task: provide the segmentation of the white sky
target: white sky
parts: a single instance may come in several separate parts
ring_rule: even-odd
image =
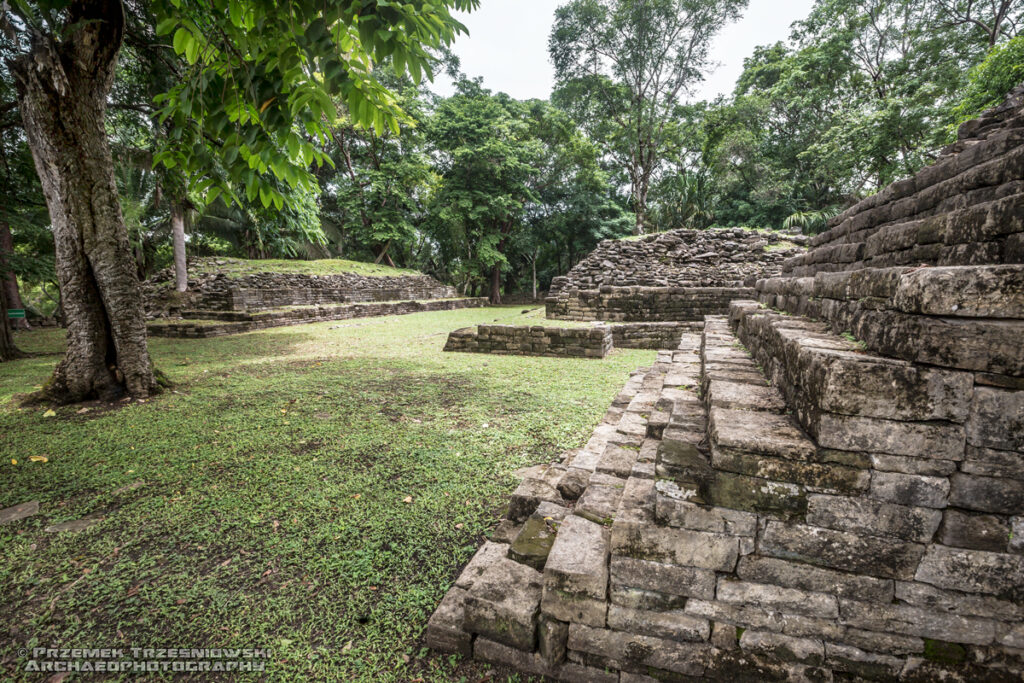
[[[494,91],[502,91],[517,99],[548,99],[553,85],[553,68],[548,59],[547,44],[556,6],[565,3],[560,0],[481,0],[481,7],[475,12],[457,17],[468,27],[470,35],[457,38],[453,48],[461,60],[461,68],[469,77],[484,76],[484,86]],[[697,90],[693,99],[713,99],[717,94],[730,94],[742,69],[744,58],[750,56],[755,46],[769,44],[789,38],[789,26],[809,13],[815,0],[750,0],[744,17],[721,32],[714,41],[711,58],[720,65]],[[451,81],[444,74],[438,74],[432,89],[443,95],[450,95],[453,90]]]

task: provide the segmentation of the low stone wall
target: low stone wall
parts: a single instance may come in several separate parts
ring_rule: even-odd
[[[649,287],[635,286],[625,287],[604,286],[595,290],[564,289],[546,300],[546,318],[583,321],[592,320],[640,322],[649,321],[701,321],[705,315],[727,315],[729,302],[735,299],[750,298],[754,293],[753,289],[741,287]]]
[[[226,312],[211,320],[199,320],[148,324],[148,332],[150,336],[187,338],[208,338],[242,333],[264,328],[367,317],[408,314],[422,312],[484,307],[487,303],[487,298],[444,299],[443,300],[345,304],[333,306],[302,307],[289,310],[271,311],[250,314]],[[190,312],[195,316],[202,312]]]
[[[465,328],[451,332],[443,350],[448,351],[484,353],[504,355],[529,355],[558,357],[603,358],[613,349],[612,330],[607,326],[597,326],[590,328],[565,328],[536,326],[480,325],[476,328]]]
[[[652,323],[628,323],[611,325],[614,348],[621,348],[655,350],[677,348],[683,335],[687,333],[699,331],[703,328],[703,322],[656,322]]]

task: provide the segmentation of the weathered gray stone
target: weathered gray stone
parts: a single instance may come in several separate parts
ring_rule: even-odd
[[[1024,306],[1024,267],[1017,265],[987,265],[981,266],[943,267],[922,269],[903,275],[900,279],[893,301],[895,307],[903,312],[937,316],[952,316],[986,318],[1019,318]]]
[[[808,429],[817,438],[819,446],[842,450],[861,451],[962,461],[965,439],[963,426],[943,423],[925,423],[903,422],[866,417],[851,416],[828,413],[821,413],[809,417]]]
[[[826,664],[836,671],[856,676],[868,680],[894,680],[899,676],[904,664],[904,659],[894,656],[864,651],[854,646],[832,643],[825,643]]]
[[[854,628],[847,628],[842,637],[843,643],[866,651],[883,653],[893,655],[902,655],[922,653],[925,647],[923,638],[891,633],[881,633]]]
[[[972,510],[1014,515],[1024,512],[1024,484],[1021,480],[976,476],[960,473],[951,476],[951,489],[949,499],[952,505]]]
[[[30,501],[0,510],[0,524],[5,524],[17,521],[39,513],[39,501]]]
[[[626,481],[625,479],[616,479],[617,483],[612,484],[592,478],[590,484],[577,503],[575,509],[576,514],[601,524],[609,524],[614,518],[620,502]]]
[[[1010,524],[1003,518],[992,515],[971,515],[955,509],[947,509],[944,514],[938,540],[942,545],[997,552],[1006,552],[1010,537]]]
[[[740,625],[744,628],[751,628],[783,633],[793,636],[831,639],[835,640],[841,638],[846,629],[833,618],[820,618],[790,613],[786,613],[752,604],[730,603],[689,598],[684,609],[686,613],[716,621],[721,621]]]
[[[807,462],[734,452],[723,452],[713,445],[712,450],[712,464],[718,470],[780,482],[786,482],[800,485],[811,489],[836,493],[853,493],[867,490],[870,482],[870,473],[866,470],[847,467],[835,464]]]
[[[995,622],[983,619],[964,617],[902,604],[881,605],[877,603],[864,603],[840,599],[840,622],[846,625],[877,632],[892,632],[959,643],[982,645],[990,644],[995,638]]]
[[[662,527],[651,524],[617,523],[612,526],[611,541],[611,551],[615,555],[691,567],[730,572],[735,566],[739,555],[738,537]]]
[[[728,472],[715,472],[714,477],[708,484],[708,502],[717,506],[753,512],[770,513],[777,516],[788,517],[803,514],[806,510],[806,493],[804,487],[793,483],[780,482]]]
[[[980,386],[975,389],[969,418],[967,422],[967,440],[971,445],[979,447],[1024,452],[1024,391],[1006,390]]]
[[[437,651],[460,654],[467,657],[472,655],[472,636],[463,629],[463,614],[466,591],[456,587],[449,591],[431,617],[424,632],[424,641],[427,646]]]
[[[532,651],[536,643],[536,629],[542,589],[542,577],[540,572],[505,557],[488,567],[473,583],[466,596],[464,604],[464,629],[522,650]]]
[[[872,475],[870,493],[871,498],[905,506],[915,506],[933,508],[946,508],[950,492],[950,481],[944,478],[875,471]]]
[[[682,567],[677,565],[619,556],[612,556],[610,568],[612,583],[617,585],[674,595],[699,597],[709,599],[714,597],[715,587],[715,575],[712,570],[693,567]]]
[[[539,653],[549,667],[553,667],[563,661],[565,657],[568,635],[568,623],[559,621],[542,615],[539,621],[538,629]]]
[[[769,521],[763,534],[760,549],[763,554],[856,573],[885,578],[908,579],[912,578],[925,549],[923,545],[892,539],[865,536],[800,524],[786,524],[775,521]]]
[[[522,527],[522,524],[518,524],[510,519],[505,518],[498,523],[491,535],[491,541],[505,545],[511,544],[518,534]]]
[[[1024,621],[1024,605],[984,595],[975,595],[941,589],[925,583],[897,581],[895,588],[895,596],[897,600],[918,607],[965,616],[1000,619],[1006,621]]]
[[[758,606],[767,610],[823,618],[835,618],[839,615],[837,598],[833,595],[802,590],[721,578],[718,583],[716,596],[719,601],[733,604]]]
[[[641,635],[633,635],[610,630],[593,628],[579,624],[571,624],[569,634],[569,650],[592,654],[602,658],[612,667],[627,671],[647,671],[648,667],[690,676],[699,676],[703,674],[710,651],[710,646],[704,643],[687,643]]]
[[[607,560],[608,556],[608,543],[606,539],[606,530],[600,525],[578,516],[573,515],[566,518],[561,527],[545,567],[542,608],[544,613],[562,621],[586,623],[601,626],[605,623],[608,576]]]
[[[806,461],[814,458],[816,451],[814,443],[810,441],[788,416],[762,412],[735,410],[713,407],[710,411],[710,431],[713,447],[723,454],[734,453],[759,454],[789,459]]]
[[[612,581],[609,592],[611,604],[631,609],[655,611],[665,611],[681,609],[685,606],[687,600],[686,596],[677,595],[619,585]]]
[[[957,470],[957,462],[950,460],[944,460],[927,458],[899,456],[887,454],[871,454],[870,459],[873,469],[885,472],[894,472],[906,474],[947,477]]]
[[[570,501],[575,501],[582,495],[588,485],[590,477],[590,471],[571,466],[569,466],[555,487],[565,500]]]
[[[745,383],[720,380],[710,380],[708,387],[707,394],[713,407],[737,410],[748,410],[782,413],[786,407],[781,395],[776,388]]]
[[[891,536],[924,543],[931,540],[942,519],[942,512],[930,508],[910,507],[861,498],[853,498],[836,496],[808,495],[807,522],[812,525],[863,534]]]
[[[692,530],[743,536],[753,536],[756,531],[757,516],[753,514],[727,508],[702,506],[664,495],[658,495],[656,499],[656,518],[659,524]]]
[[[628,477],[637,458],[639,452],[638,448],[625,447],[610,443],[605,449],[597,464],[596,471],[605,473],[624,478]]]
[[[455,582],[455,586],[461,589],[467,590],[471,588],[476,579],[495,563],[500,561],[507,556],[508,545],[501,543],[486,541],[474,555]]]
[[[650,611],[631,609],[613,604],[609,606],[607,619],[609,628],[619,631],[668,639],[678,641],[706,641],[710,635],[710,623],[706,620],[686,614],[681,610],[665,611]]]
[[[1013,553],[1024,554],[1024,516],[1017,516],[1010,519],[1011,527],[1011,535],[1008,550]]]
[[[823,663],[825,658],[825,649],[822,641],[805,638],[800,638],[762,631],[745,630],[739,640],[739,645],[743,650],[753,652],[762,653],[780,661],[789,662],[796,662],[812,665],[819,665]]]
[[[962,464],[962,471],[967,474],[1020,480],[1024,480],[1024,453],[983,448],[979,448],[968,445],[966,452],[966,457]]]
[[[523,525],[519,533],[513,541],[508,550],[508,557],[538,570],[542,570],[555,539],[560,523],[568,513],[569,509],[544,501]]]
[[[512,520],[518,522],[524,522],[536,509],[541,502],[546,501],[561,504],[565,503],[559,492],[552,483],[537,478],[524,478],[511,497],[507,517]]]
[[[971,593],[982,593],[1009,600],[1024,601],[1024,556],[1012,554],[950,548],[935,545],[930,547],[922,560],[914,578],[918,581],[931,584],[937,587]]]
[[[842,597],[863,601],[891,602],[894,595],[893,580],[852,574],[769,557],[751,556],[741,558],[737,568],[737,576],[746,581],[798,589],[820,593],[829,593]]]

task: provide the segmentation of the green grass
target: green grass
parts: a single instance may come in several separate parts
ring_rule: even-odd
[[[190,274],[207,274],[224,273],[229,277],[236,278],[259,273],[290,273],[310,275],[331,275],[348,273],[376,277],[388,276],[421,275],[417,270],[394,268],[384,265],[339,259],[305,260],[293,260],[273,259],[253,260],[223,257],[197,259],[189,265]]]
[[[275,651],[264,680],[477,681],[488,666],[426,651],[420,638],[427,620],[459,571],[502,515],[518,468],[555,459],[566,449],[581,446],[632,369],[653,362],[653,351],[618,351],[604,361],[442,353],[448,330],[482,323],[519,321],[523,307],[430,313],[289,327],[209,340],[151,339],[154,361],[175,383],[175,390],[150,401],[79,413],[79,407],[60,408],[49,418],[42,408],[20,408],[9,399],[45,382],[63,346],[57,329],[18,334],[18,345],[41,355],[0,365],[0,508],[35,499],[41,502],[40,515],[0,527],[0,618],[6,646],[0,653],[0,678],[34,680],[14,653],[18,647],[267,647]],[[46,525],[101,514],[104,521],[81,533],[48,534]],[[116,492],[138,480],[141,488]]]

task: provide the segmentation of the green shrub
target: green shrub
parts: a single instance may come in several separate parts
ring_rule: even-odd
[[[1001,103],[1008,92],[1024,81],[1024,33],[994,47],[982,62],[971,70],[964,99],[954,110],[957,122],[962,123],[976,117],[984,111]]]

